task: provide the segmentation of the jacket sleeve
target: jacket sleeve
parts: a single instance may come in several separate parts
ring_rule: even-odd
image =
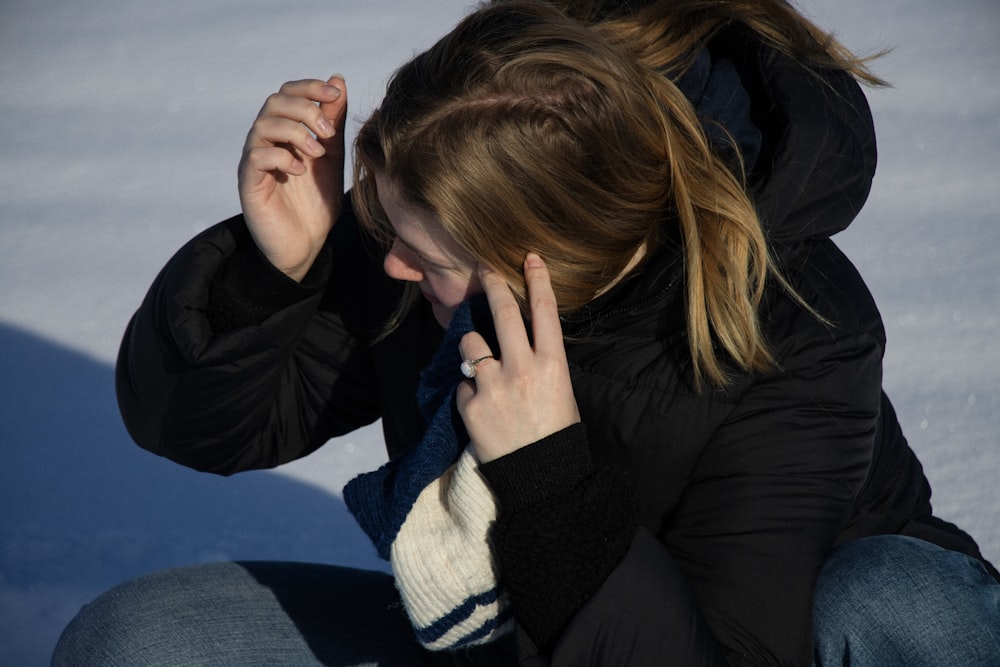
[[[351,304],[378,302],[379,262],[370,260],[349,207],[332,231],[326,250],[301,286],[274,270],[256,248],[240,215],[210,228],[185,245],[161,271],[127,329],[120,350],[116,371],[116,387],[121,413],[131,436],[140,446],[198,470],[227,474],[251,468],[271,467],[311,452],[331,438],[379,418],[379,390],[374,377],[364,315]]]

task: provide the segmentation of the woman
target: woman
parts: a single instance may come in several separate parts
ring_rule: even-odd
[[[248,137],[239,175],[243,215],[210,229],[181,250],[162,272],[126,333],[118,368],[119,398],[129,431],[141,446],[192,467],[224,474],[277,464],[311,453],[329,438],[381,417],[392,462],[348,485],[344,498],[381,553],[392,561],[399,598],[382,575],[294,564],[193,567],[130,582],[102,597],[71,625],[57,650],[56,663],[87,653],[99,664],[125,664],[142,654],[173,665],[205,658],[290,664],[426,663],[523,664],[880,664],[932,662],[945,650],[955,664],[977,664],[998,654],[996,574],[966,534],[932,516],[927,484],[880,387],[883,328],[861,279],[827,237],[848,224],[867,196],[875,161],[869,116],[853,77],[865,71],[781,3],[656,3],[630,14],[573,5],[572,18],[545,2],[485,6],[394,76],[383,103],[358,134],[354,196],[341,203],[344,81],[293,81],[268,100]],[[916,571],[927,600],[913,602],[914,585],[896,576]],[[922,646],[906,643],[926,635],[926,617],[943,631]],[[883,640],[877,632],[902,624],[904,641]],[[883,613],[901,600],[911,617]],[[417,638],[402,626],[401,597]],[[866,597],[882,618],[856,607]]]

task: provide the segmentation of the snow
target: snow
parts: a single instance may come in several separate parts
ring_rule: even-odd
[[[0,440],[5,465],[0,468],[0,665],[43,665],[62,627],[88,599],[121,580],[158,568],[222,559],[275,558],[383,567],[339,500],[340,487],[356,472],[378,466],[383,456],[377,427],[332,442],[318,454],[281,469],[224,479],[183,469],[135,448],[121,426],[113,398],[112,368],[121,332],[159,267],[191,234],[238,210],[234,174],[245,132],[265,97],[287,79],[345,74],[349,82],[353,120],[365,116],[394,67],[447,30],[471,5],[463,0],[427,0],[418,9],[402,0],[362,3],[189,0],[153,4],[116,0],[64,3],[47,0],[5,0],[0,9]],[[925,464],[939,513],[970,531],[994,561],[1000,561],[998,422],[1000,411],[1000,172],[1000,47],[995,40],[1000,8],[993,0],[968,0],[945,4],[924,0],[808,0],[805,10],[859,52],[894,49],[875,66],[895,87],[870,93],[880,134],[880,167],[872,196],[862,216],[840,240],[867,280],[884,314],[890,343],[884,374],[907,434]]]

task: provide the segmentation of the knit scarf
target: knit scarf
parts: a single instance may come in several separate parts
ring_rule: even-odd
[[[446,650],[490,642],[514,628],[508,599],[500,587],[488,533],[496,517],[496,500],[480,473],[454,399],[455,389],[461,381],[459,343],[463,334],[476,329],[491,337],[493,329],[484,298],[478,297],[459,306],[430,365],[422,372],[417,397],[428,427],[422,440],[412,449],[373,472],[361,474],[344,486],[344,501],[381,556],[391,563],[397,587],[420,644],[431,650]]]

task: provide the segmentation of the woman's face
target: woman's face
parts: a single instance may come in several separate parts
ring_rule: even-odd
[[[434,316],[442,327],[447,327],[458,305],[474,294],[482,291],[476,271],[476,262],[446,232],[437,218],[405,201],[395,183],[377,172],[375,176],[379,201],[396,236],[384,260],[384,270],[391,278],[417,283],[424,297],[431,305]]]

